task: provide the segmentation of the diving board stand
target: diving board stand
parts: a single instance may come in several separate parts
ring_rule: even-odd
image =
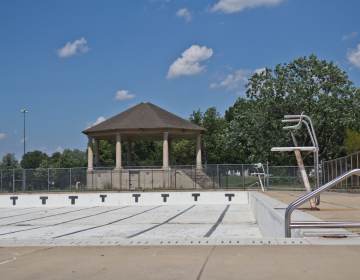
[[[270,150],[273,152],[294,152],[304,186],[307,192],[310,193],[312,190],[310,182],[308,176],[306,172],[305,167],[302,156],[302,152],[310,152],[314,154],[314,170],[316,175],[316,179],[315,188],[319,188],[319,148],[314,128],[310,117],[307,116],[302,113],[301,115],[285,115],[282,121],[284,123],[295,123],[295,125],[291,125],[283,127],[284,130],[289,130],[293,141],[294,146],[290,147],[274,147]],[[312,146],[298,146],[294,131],[299,130],[304,124],[306,128],[311,140]],[[315,200],[310,200],[310,204],[311,208],[315,208],[321,202],[319,197]]]

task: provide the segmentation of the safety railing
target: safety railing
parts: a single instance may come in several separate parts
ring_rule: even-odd
[[[300,197],[291,203],[290,203],[285,212],[285,237],[291,237],[291,229],[298,228],[355,228],[360,227],[360,222],[330,221],[332,222],[322,221],[307,222],[303,221],[295,222],[291,222],[291,216],[294,210],[300,206],[314,198],[319,196],[319,194],[330,189],[335,186],[340,182],[350,177],[355,175],[360,177],[360,169],[355,169],[350,171],[349,171],[316,189],[315,190]]]

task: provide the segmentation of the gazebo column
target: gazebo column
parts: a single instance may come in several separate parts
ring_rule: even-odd
[[[115,169],[120,170],[122,167],[122,163],[121,158],[122,158],[121,141],[121,137],[120,133],[117,133],[116,136],[116,165]]]
[[[197,169],[201,169],[202,167],[202,162],[201,145],[201,134],[199,134],[197,135],[196,144],[196,167]]]
[[[98,139],[94,139],[94,160],[95,166],[98,166],[99,164],[99,141]]]
[[[93,171],[93,148],[92,137],[88,137],[88,166],[87,171]]]
[[[169,167],[169,151],[168,136],[168,132],[164,132],[163,135],[163,169],[168,169]]]

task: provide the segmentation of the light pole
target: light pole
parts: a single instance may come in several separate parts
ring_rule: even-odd
[[[25,155],[26,151],[26,113],[28,113],[28,110],[24,108],[20,111],[23,115],[23,156]]]

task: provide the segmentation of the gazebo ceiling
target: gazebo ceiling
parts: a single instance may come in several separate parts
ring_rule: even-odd
[[[112,117],[97,125],[91,127],[83,131],[83,133],[90,136],[103,135],[113,135],[117,132],[137,136],[144,135],[153,136],[162,131],[167,131],[179,135],[191,135],[202,133],[205,129],[173,114],[151,103],[147,102],[138,104],[119,114]]]

